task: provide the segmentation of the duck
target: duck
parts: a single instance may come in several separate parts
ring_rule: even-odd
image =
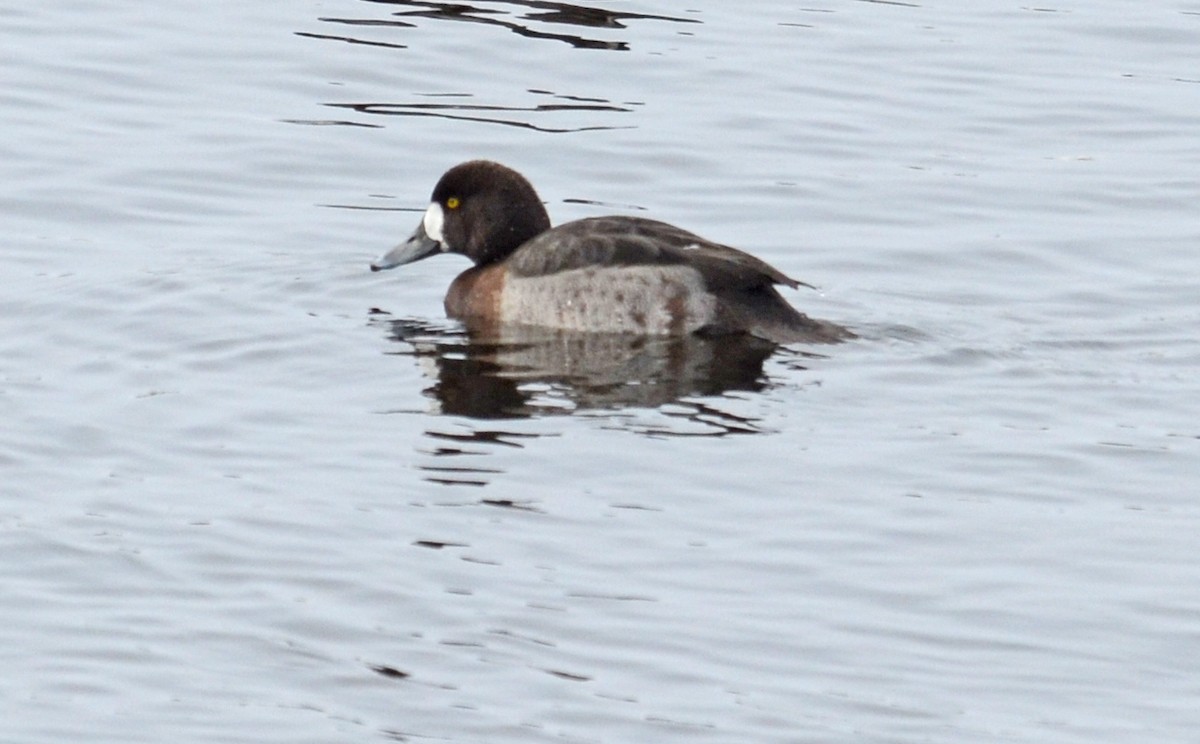
[[[531,326],[568,332],[633,334],[659,336],[748,334],[773,343],[836,343],[856,337],[850,329],[828,321],[812,318],[790,306],[776,287],[815,287],[791,278],[757,257],[667,223],[643,217],[620,215],[583,218],[552,227],[546,208],[529,180],[512,168],[490,160],[471,160],[451,167],[438,179],[422,218],[412,235],[369,265],[372,272],[392,269],[442,253],[463,254],[474,264],[454,278],[444,299],[445,313],[472,331],[493,333],[506,326]]]

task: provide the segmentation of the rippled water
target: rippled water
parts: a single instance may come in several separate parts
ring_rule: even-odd
[[[0,11],[0,210],[5,226],[0,263],[0,572],[0,739],[7,741],[662,741],[1191,742],[1200,726],[1199,409],[1200,9],[1190,3],[1022,5],[862,1],[566,5],[542,2],[213,3],[155,7],[125,2],[36,4]],[[441,294],[464,263],[449,256],[375,275],[366,264],[413,227],[440,172],[468,157],[496,158],[528,174],[557,221],[609,212],[651,215],[748,250],[821,289],[787,294],[805,312],[852,326],[863,338],[838,347],[787,348],[588,339],[559,344],[475,342],[442,315]]]

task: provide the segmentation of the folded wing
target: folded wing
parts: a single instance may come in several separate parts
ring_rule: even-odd
[[[520,276],[533,277],[589,267],[687,264],[697,270],[711,290],[744,289],[780,284],[795,288],[803,283],[789,277],[762,260],[734,248],[709,241],[695,234],[666,223],[638,217],[596,217],[566,223],[543,233],[523,245],[509,260],[511,270]]]

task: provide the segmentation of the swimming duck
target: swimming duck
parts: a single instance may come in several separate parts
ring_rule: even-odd
[[[453,280],[444,301],[447,315],[464,322],[469,329],[493,329],[508,324],[548,327],[568,331],[662,335],[747,333],[776,343],[803,342],[835,343],[855,336],[847,328],[800,313],[785,301],[774,285],[807,286],[748,253],[713,242],[664,222],[633,216],[606,216],[581,219],[552,227],[546,210],[530,182],[518,172],[494,161],[474,160],[451,167],[437,183],[422,220],[412,236],[370,265],[372,272],[389,269],[445,252],[463,254],[475,264]]]

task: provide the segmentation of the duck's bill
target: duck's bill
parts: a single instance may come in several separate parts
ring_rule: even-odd
[[[434,240],[427,235],[424,225],[422,223],[409,239],[393,248],[370,265],[371,271],[378,271],[390,269],[417,261],[439,252],[440,243]]]

